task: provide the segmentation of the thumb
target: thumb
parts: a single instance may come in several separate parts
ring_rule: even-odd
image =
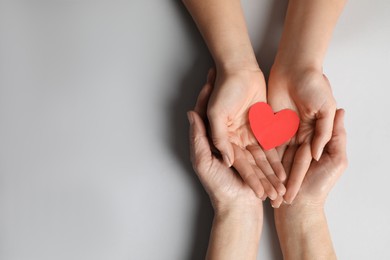
[[[335,116],[335,110],[332,109],[325,112],[320,111],[317,116],[317,118],[315,128],[315,134],[312,141],[312,154],[314,159],[318,161],[320,158],[322,154],[323,150],[325,146],[330,140],[332,135],[334,118]]]
[[[336,112],[332,137],[329,143],[328,144],[328,150],[330,154],[334,155],[334,157],[343,158],[344,156],[346,160],[346,131],[344,125],[344,119],[345,111],[342,109],[338,109]]]
[[[212,158],[211,148],[207,137],[206,132],[205,126],[199,114],[194,111],[188,111],[187,113],[188,119],[190,123],[190,153],[191,161],[195,170],[201,179],[202,179],[205,174],[207,175]]]
[[[234,152],[233,147],[228,138],[229,134],[228,133],[228,128],[225,121],[225,117],[214,113],[208,113],[208,116],[210,125],[212,141],[214,145],[220,152],[225,163],[228,167],[232,167],[234,160]]]

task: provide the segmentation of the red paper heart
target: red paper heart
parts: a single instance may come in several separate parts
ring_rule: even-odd
[[[287,109],[282,110],[276,113],[274,113],[272,109],[268,104],[263,102],[259,102],[251,106],[249,110],[249,120],[252,131],[260,144],[265,150],[269,150],[276,147],[281,145],[286,142],[294,136],[298,129],[299,123],[299,117],[293,110]]]

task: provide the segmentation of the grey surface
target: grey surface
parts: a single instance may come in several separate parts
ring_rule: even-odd
[[[0,260],[105,259],[202,259],[206,250],[212,212],[207,196],[192,172],[188,157],[186,111],[193,106],[197,94],[205,80],[207,70],[212,61],[191,19],[179,1],[108,1],[66,0],[38,1],[0,0]],[[390,141],[389,93],[390,43],[390,2],[386,0],[371,1],[355,0],[349,2],[336,30],[324,68],[332,84],[339,106],[346,109],[350,166],[328,199],[327,210],[330,227],[339,259],[390,259],[388,244],[390,237],[388,194],[390,178],[388,164]],[[285,11],[286,1],[249,1],[243,1],[253,43],[264,71],[268,71],[273,59]],[[281,259],[272,221],[272,211],[267,205],[264,230],[260,245],[259,259]]]

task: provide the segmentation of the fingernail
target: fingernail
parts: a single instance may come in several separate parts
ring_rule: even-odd
[[[317,152],[317,155],[314,159],[317,161],[319,161],[322,155],[323,151],[322,149],[318,154]]]
[[[288,205],[291,205],[291,202],[287,202],[286,200],[283,200],[284,203]]]
[[[187,114],[188,120],[191,126],[194,122],[194,120],[192,115],[188,110]]]
[[[226,165],[230,168],[232,166],[231,162],[229,158],[225,153],[223,156],[223,159]]]

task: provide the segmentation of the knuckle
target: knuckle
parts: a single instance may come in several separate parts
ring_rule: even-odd
[[[245,171],[241,171],[238,173],[242,176],[241,177],[246,181],[244,182],[251,183],[254,187],[257,182],[257,177],[255,173],[253,172],[251,172],[246,170]]]
[[[284,168],[281,162],[271,162],[271,166],[273,169],[275,173],[282,173],[284,172]]]
[[[310,164],[312,159],[310,156],[310,158],[304,157],[298,157],[300,158],[295,158],[293,162],[294,164],[298,164],[303,165]]]
[[[254,155],[256,160],[261,163],[263,163],[268,162],[268,161],[265,154],[261,152],[256,152]]]

